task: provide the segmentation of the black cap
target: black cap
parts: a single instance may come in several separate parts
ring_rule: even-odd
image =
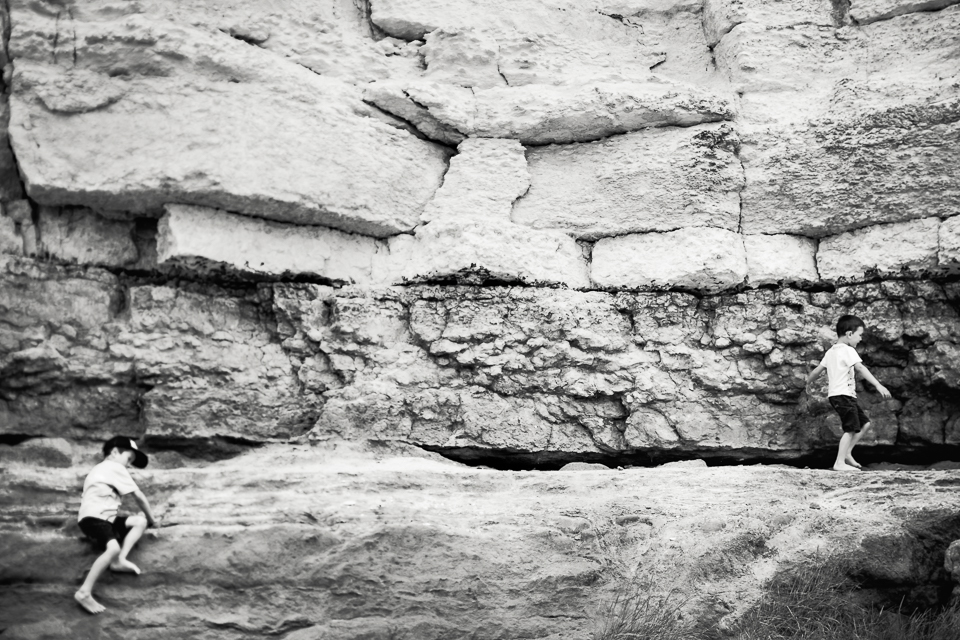
[[[122,451],[129,450],[134,452],[135,457],[132,463],[135,467],[142,469],[148,465],[148,456],[140,450],[133,439],[123,436],[115,436],[104,443],[103,448],[104,457],[109,455],[110,451],[115,448]]]

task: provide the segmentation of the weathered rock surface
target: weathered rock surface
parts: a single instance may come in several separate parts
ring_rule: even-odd
[[[747,266],[747,280],[750,285],[789,284],[816,282],[820,280],[816,259],[818,247],[817,242],[809,238],[779,234],[781,235],[748,235],[743,237]]]
[[[208,206],[282,221],[321,225],[383,237],[412,229],[423,208],[441,182],[448,152],[407,132],[382,123],[350,85],[322,77],[277,56],[220,33],[140,15],[117,15],[107,6],[62,20],[23,1],[11,5],[14,26],[8,47],[15,62],[11,103],[11,137],[30,198],[47,205],[76,205],[158,215],[164,203],[177,202]],[[70,46],[60,44],[59,29],[72,33]]]
[[[822,239],[817,254],[817,267],[821,276],[826,280],[855,282],[875,277],[878,273],[885,276],[931,270],[937,267],[940,221],[937,217],[909,222],[879,225]]]
[[[67,262],[117,267],[133,267],[140,257],[134,240],[135,222],[106,219],[89,210],[42,207],[39,213],[39,228],[42,252]]]
[[[641,78],[652,68],[680,80],[707,83],[715,80],[709,53],[700,24],[700,3],[690,0],[659,2],[543,2],[532,0],[487,2],[479,4],[464,0],[420,2],[404,0],[373,0],[371,20],[390,35],[409,40],[430,39],[430,32],[482,34],[487,43],[482,57],[462,60],[463,66],[492,67],[494,60],[498,73],[509,86],[562,84],[590,77],[613,75]],[[454,41],[445,43],[454,51],[461,46]],[[433,61],[427,58],[428,71]]]
[[[487,281],[536,284],[561,284],[573,287],[589,287],[588,266],[582,250],[571,237],[557,230],[538,230],[512,223],[510,217],[513,203],[528,190],[530,179],[523,148],[516,140],[472,138],[462,142],[440,189],[426,208],[422,217],[426,224],[418,228],[414,237],[400,236],[389,241],[389,254],[378,259],[374,275],[376,281],[393,283],[450,281],[479,283]]]
[[[20,235],[17,231],[17,224],[12,218],[5,216],[0,216],[0,253],[17,255],[21,255],[23,250],[23,241]]]
[[[584,239],[653,231],[669,231],[692,226],[708,226],[737,231],[740,217],[740,191],[743,186],[743,172],[736,154],[740,144],[731,126],[724,124],[692,127],[652,129],[609,138],[603,141],[576,145],[555,145],[532,149],[528,152],[531,180],[530,191],[514,206],[513,221],[537,228],[557,228]]]
[[[387,250],[383,243],[368,237],[349,234],[328,228],[298,226],[242,216],[208,208],[183,205],[169,205],[159,223],[158,248],[158,261],[161,266],[176,265],[195,271],[215,272],[222,270],[243,274],[267,275],[273,278],[307,275],[319,277],[342,283],[369,283],[373,277],[373,265],[377,252]]]
[[[453,221],[474,219],[502,223],[509,222],[513,203],[530,188],[530,175],[523,147],[516,140],[472,138],[460,143],[457,155],[451,159],[450,167],[444,178],[444,183],[426,208],[422,217],[422,221],[445,220]]]
[[[910,13],[929,11],[935,11],[957,3],[957,0],[851,0],[850,7],[850,17],[857,23],[862,25]]]
[[[0,433],[98,439],[120,429],[165,438],[231,437],[256,442],[311,432],[316,439],[392,440],[432,447],[467,457],[496,453],[540,456],[541,460],[632,455],[660,451],[744,455],[751,451],[788,457],[835,445],[840,429],[820,387],[803,393],[803,379],[826,349],[820,338],[842,313],[853,312],[866,320],[870,332],[859,350],[872,371],[893,392],[897,402],[884,403],[867,391],[861,393],[876,427],[863,444],[960,443],[960,409],[954,399],[960,387],[960,330],[956,285],[898,282],[843,287],[835,294],[764,290],[702,298],[680,293],[610,293],[531,288],[485,287],[330,288],[318,285],[275,283],[240,289],[201,290],[195,285],[123,283],[100,269],[65,268],[8,258],[0,301],[5,322],[0,328]]]
[[[938,12],[914,13],[860,27],[835,28],[828,7],[822,7],[806,21],[784,23],[782,14],[756,16],[754,11],[722,38],[715,50],[718,66],[727,72],[735,89],[743,94],[738,119],[746,184],[743,194],[743,230],[747,233],[788,233],[820,237],[875,224],[954,215],[959,199],[956,150],[960,127],[960,103],[955,56],[960,30],[960,7],[953,6]]]
[[[519,283],[537,285],[564,285],[576,288],[590,287],[589,269],[582,250],[571,237],[559,231],[532,229],[508,222],[467,219],[459,221],[444,219],[431,222],[418,230],[415,237],[399,236],[389,241],[389,256],[380,262],[382,271],[375,271],[375,278],[381,282],[411,283],[426,282],[454,282],[464,284],[501,283]]]
[[[362,457],[345,450],[272,446],[217,464],[134,472],[163,522],[155,537],[147,534],[130,557],[144,570],[141,576],[108,574],[96,591],[108,611],[91,617],[74,604],[71,593],[97,553],[80,536],[74,517],[87,462],[58,467],[10,462],[0,494],[6,508],[0,517],[0,545],[6,558],[0,569],[0,628],[12,639],[103,637],[135,634],[137,638],[206,637],[234,640],[275,635],[292,640],[315,638],[358,640],[403,632],[426,640],[484,638],[566,639],[590,636],[615,596],[643,591],[658,601],[676,588],[686,620],[705,629],[743,613],[760,596],[764,582],[790,564],[817,562],[826,549],[852,559],[863,588],[859,595],[880,604],[921,599],[924,593],[950,584],[943,567],[945,549],[959,534],[957,472],[867,472],[855,475],[762,466],[749,467],[505,472],[465,468],[424,458]]]
[[[639,81],[616,76],[608,80],[585,80],[567,86],[527,85],[515,87],[468,88],[422,80],[412,80],[402,85],[402,91],[419,109],[409,106],[399,109],[390,106],[398,97],[396,88],[389,92],[389,102],[381,102],[377,82],[364,93],[367,100],[402,117],[410,111],[427,112],[417,118],[433,120],[465,136],[519,139],[524,144],[535,145],[591,141],[609,136],[652,127],[687,126],[730,119],[733,114],[729,101],[709,92],[652,75]]]
[[[24,259],[5,259],[0,304],[4,319],[0,336],[0,391],[3,401],[0,416],[0,433],[100,439],[118,431],[138,435],[148,431],[162,437],[200,438],[218,435],[264,439],[302,433],[312,425],[318,398],[299,396],[298,361],[291,359],[277,343],[276,332],[260,314],[257,291],[239,292],[208,290],[204,293],[166,286],[123,286],[113,274],[97,269],[75,269],[43,265]]]
[[[731,231],[708,227],[692,227],[664,233],[633,234],[599,240],[594,246],[591,267],[591,278],[597,286],[615,288],[641,288],[664,289],[681,288],[714,292],[731,288],[743,282],[748,273],[742,236]]]
[[[960,268],[960,216],[944,220],[940,226],[938,241],[938,265],[942,268],[951,270],[955,272]]]
[[[136,7],[138,12],[177,22],[188,16],[190,25],[222,32],[247,43],[279,55],[318,74],[358,84],[395,75],[418,74],[417,48],[394,38],[384,38],[369,21],[369,3],[349,0],[282,0],[266,3],[255,0],[235,0],[225,7],[222,3],[191,0],[164,0],[141,3]]]

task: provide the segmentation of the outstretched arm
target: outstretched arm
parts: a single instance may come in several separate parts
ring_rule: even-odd
[[[824,372],[826,368],[822,365],[818,365],[808,376],[806,380],[806,384],[809,384],[818,377]]]
[[[881,395],[883,397],[887,399],[892,397],[888,389],[881,384],[869,371],[862,363],[858,363],[855,365],[855,370],[866,380],[872,384]]]
[[[135,500],[147,519],[148,527],[157,527],[157,521],[152,512],[149,502],[143,492],[138,489],[133,494]]]

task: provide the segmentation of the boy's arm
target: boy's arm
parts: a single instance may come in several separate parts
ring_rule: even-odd
[[[891,393],[876,379],[862,363],[858,363],[854,365],[856,371],[866,380],[872,384],[881,395],[883,397],[887,399],[892,397]]]
[[[808,376],[806,380],[806,384],[810,384],[814,380],[821,375],[826,368],[825,366],[821,364],[816,367]]]
[[[157,521],[152,512],[149,502],[143,492],[139,490],[133,491],[133,496],[139,507],[146,517],[149,527],[157,527]]]

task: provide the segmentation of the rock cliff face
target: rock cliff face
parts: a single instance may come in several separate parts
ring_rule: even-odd
[[[959,7],[954,4],[704,1],[614,3],[502,2],[238,3],[13,2],[5,9],[8,160],[3,180],[2,434],[94,439],[121,428],[156,441],[216,437],[256,442],[302,436],[401,441],[461,455],[521,455],[560,459],[672,452],[795,457],[832,442],[837,429],[819,394],[804,394],[802,376],[818,358],[837,314],[856,312],[871,326],[863,356],[896,394],[886,405],[865,394],[876,418],[873,444],[958,445],[957,187]]]
[[[183,509],[203,510],[216,491],[242,493],[239,461],[208,468],[205,461],[243,454],[238,460],[313,464],[285,447],[405,447],[506,469],[555,469],[568,461],[601,462],[616,467],[700,457],[715,461],[807,461],[836,447],[839,425],[820,388],[803,388],[842,313],[855,313],[867,322],[866,365],[894,393],[889,402],[860,387],[875,426],[863,442],[865,454],[960,455],[960,3],[954,0],[9,0],[0,4],[0,448],[17,470],[4,498],[3,548],[27,549],[0,584],[54,583],[51,551],[77,532],[51,505],[89,465],[96,440],[121,432],[141,439],[161,463],[154,488],[164,499],[198,487]],[[306,506],[275,506],[310,516],[268,513],[271,547],[243,542],[258,554],[290,545],[310,552],[290,580],[226,578],[201,595],[226,612],[225,590],[250,589],[245,613],[214,615],[211,627],[148,606],[136,626],[182,627],[184,637],[390,638],[380,619],[403,618],[416,637],[562,638],[582,634],[596,595],[586,587],[609,583],[601,561],[553,546],[557,532],[540,522],[533,529],[491,531],[531,542],[518,557],[558,553],[557,563],[516,572],[538,577],[492,588],[486,581],[505,561],[462,575],[446,605],[459,612],[450,624],[337,556],[409,559],[420,545],[443,545],[403,519],[423,517],[422,507],[400,509],[380,530],[314,532],[317,516]],[[168,564],[168,578],[191,567],[182,554],[211,555],[227,575],[235,559],[227,535],[247,536],[257,508],[195,521],[165,506],[179,528],[156,564]],[[4,618],[12,638],[124,634],[40,615]],[[539,592],[535,620],[512,629],[460,609],[465,597],[502,612],[518,593]],[[318,587],[332,599],[322,614],[257,617],[253,598],[290,598]],[[604,546],[590,526],[564,521],[582,544]],[[19,588],[4,590],[5,612],[40,593]],[[62,466],[63,478],[36,480],[29,464]],[[802,477],[784,473],[762,481],[784,482],[801,494]],[[262,482],[253,501],[268,502],[278,475]],[[305,473],[290,485],[349,481]],[[365,475],[358,492],[393,490]],[[356,603],[383,597],[384,611],[369,612]],[[446,503],[439,512],[482,526]],[[492,480],[485,490],[506,493],[511,480]],[[576,511],[593,487],[573,492]]]

